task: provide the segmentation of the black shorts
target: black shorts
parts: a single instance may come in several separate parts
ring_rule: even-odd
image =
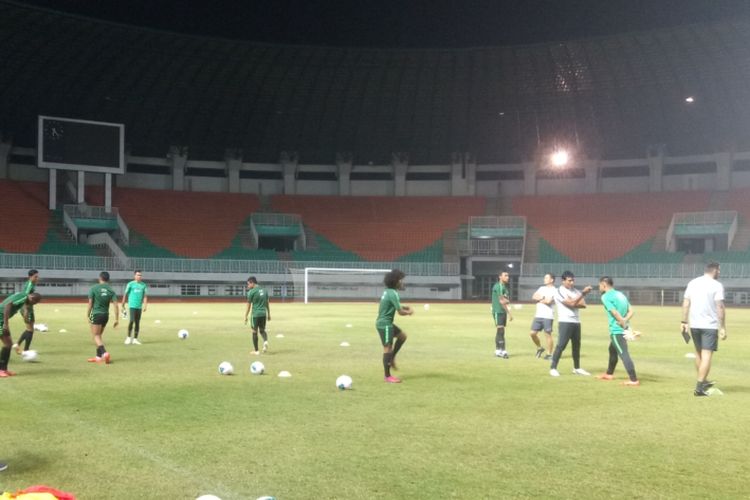
[[[391,345],[393,342],[393,338],[401,334],[400,328],[394,324],[383,327],[376,327],[376,328],[381,339],[381,342],[383,346]]]
[[[503,313],[494,313],[493,311],[493,316],[495,323],[496,327],[505,327],[507,323],[507,314]]]
[[[109,314],[92,314],[90,318],[90,323],[93,325],[100,325],[104,328],[107,324],[109,319]]]
[[[261,316],[257,317],[251,317],[251,327],[253,330],[258,329],[265,330],[267,317],[265,316]]]
[[[697,351],[703,350],[718,351],[718,329],[709,329],[691,328],[691,333],[695,347]]]

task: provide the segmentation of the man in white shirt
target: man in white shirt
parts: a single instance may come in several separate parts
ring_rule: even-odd
[[[536,301],[536,312],[531,327],[530,336],[537,348],[535,355],[539,359],[546,350],[541,344],[538,334],[543,330],[546,335],[546,339],[547,353],[544,358],[546,360],[551,360],[554,345],[552,334],[554,315],[553,307],[556,290],[554,285],[555,279],[555,275],[551,273],[544,274],[543,281],[544,285],[539,287],[536,292],[532,295],[532,300]]]
[[[724,341],[727,337],[725,325],[724,291],[723,286],[718,280],[720,273],[720,265],[716,262],[712,262],[706,265],[704,275],[694,279],[689,282],[685,291],[682,309],[681,331],[685,337],[689,330],[695,346],[696,354],[697,384],[694,392],[694,396],[709,396],[707,391],[715,383],[707,380],[711,365],[713,352],[718,349],[718,338]]]
[[[558,329],[558,344],[553,353],[550,369],[550,375],[554,377],[560,376],[557,366],[563,352],[567,346],[568,342],[572,340],[572,354],[574,365],[573,373],[577,375],[590,376],[589,372],[580,367],[581,328],[578,310],[586,307],[585,296],[592,291],[592,286],[586,286],[581,292],[574,288],[575,277],[571,271],[564,271],[561,277],[562,283],[555,295],[555,301],[557,305]]]

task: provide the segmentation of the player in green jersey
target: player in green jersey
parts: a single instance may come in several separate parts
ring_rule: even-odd
[[[506,350],[505,329],[507,322],[514,320],[510,311],[509,288],[510,277],[508,271],[502,271],[498,277],[498,282],[492,287],[491,309],[496,328],[495,343],[496,348],[495,352],[495,356],[507,359],[510,356]]]
[[[116,294],[109,284],[110,276],[108,272],[105,271],[100,273],[98,283],[90,288],[88,295],[88,302],[87,315],[93,340],[96,346],[96,356],[88,359],[89,362],[103,363],[108,364],[111,362],[111,357],[109,352],[107,352],[102,340],[102,336],[109,319],[109,307],[111,303],[114,307],[114,319],[113,327],[117,327],[119,323],[119,311]]]
[[[263,353],[267,352],[268,348],[268,342],[266,330],[266,322],[271,320],[270,306],[267,292],[264,288],[260,287],[255,276],[250,276],[247,281],[247,286],[248,290],[247,297],[247,305],[244,317],[244,323],[247,324],[249,314],[251,318],[251,325],[254,350],[252,354],[259,355],[258,334],[259,330],[263,340]]]
[[[26,329],[19,338],[17,342],[13,346],[17,354],[19,354],[30,349],[31,342],[33,338],[35,317],[33,308],[33,304],[26,307],[26,314],[24,318]],[[39,274],[36,269],[28,270],[28,280],[24,286],[23,293],[28,294],[34,293],[36,284],[39,278]]]
[[[633,362],[628,351],[628,344],[624,334],[629,327],[629,322],[634,313],[632,308],[626,296],[621,292],[615,289],[612,278],[608,276],[602,276],[599,282],[599,290],[601,294],[601,301],[607,314],[610,338],[609,353],[609,363],[606,373],[598,376],[599,380],[612,380],[619,356],[622,360],[630,380],[622,384],[630,386],[639,386],[640,382],[637,378]]]
[[[0,303],[0,325],[2,329],[0,336],[2,343],[2,348],[0,348],[0,379],[14,375],[16,374],[8,370],[8,364],[13,343],[9,326],[10,318],[15,315],[18,311],[24,309],[24,315],[28,306],[32,306],[41,300],[41,296],[37,293],[26,294],[22,292],[10,295]]]
[[[148,298],[147,296],[148,286],[142,282],[142,273],[139,269],[134,272],[134,280],[128,283],[124,291],[122,300],[123,318],[127,313],[125,305],[127,299],[130,316],[130,320],[128,326],[128,335],[125,340],[126,345],[134,344],[135,345],[141,345],[139,338],[141,314],[147,311]]]
[[[389,383],[401,383],[400,379],[391,375],[390,368],[396,369],[395,357],[403,345],[407,338],[406,334],[393,322],[395,314],[404,315],[413,315],[412,307],[401,305],[398,290],[403,289],[403,281],[405,274],[397,268],[385,274],[384,283],[386,288],[381,296],[378,314],[376,321],[376,328],[383,346],[383,362],[385,381]]]

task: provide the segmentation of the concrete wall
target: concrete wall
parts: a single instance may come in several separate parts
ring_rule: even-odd
[[[401,162],[398,167],[401,176],[417,172],[442,172],[454,176],[448,180],[409,180],[402,186],[404,194],[410,196],[449,196],[453,192],[465,194],[466,189],[453,190],[453,184],[473,186],[468,191],[479,196],[560,195],[590,192],[646,192],[696,190],[712,190],[750,186],[750,171],[731,171],[732,162],[750,160],[750,151],[681,157],[655,157],[618,160],[584,160],[581,164],[586,170],[587,178],[548,178],[474,181],[474,172],[524,172],[526,176],[534,175],[535,167],[532,163],[471,165],[466,171],[467,178],[451,164],[437,165],[409,165]],[[258,171],[273,172],[279,179],[241,179],[233,191],[268,195],[284,193],[291,186],[295,194],[339,195],[343,188],[339,167],[333,164],[325,165],[294,164],[292,172],[334,172],[340,180],[327,181],[294,179],[285,187],[283,177],[284,171],[281,163],[252,163],[229,159],[225,162],[194,160],[181,156],[185,168],[215,169],[223,174],[231,164],[241,172]],[[353,165],[350,172],[387,172],[395,177],[391,180],[350,180],[349,196],[391,196],[397,192],[394,165]],[[122,176],[115,176],[115,186],[154,189],[170,189],[173,185],[172,175],[130,173]],[[185,189],[195,191],[230,192],[230,177],[207,177],[186,175],[184,179]],[[43,182],[48,180],[48,171],[32,165],[7,162],[7,176],[12,179]],[[624,168],[648,165],[652,168],[652,176],[597,178],[602,168]],[[177,163],[167,155],[159,158],[128,157],[129,163],[173,168]],[[716,164],[717,172],[676,174],[670,173],[681,165],[708,164]],[[16,157],[24,156],[33,164],[35,152],[33,148],[13,148],[9,151]],[[86,185],[103,185],[103,174],[86,174]],[[659,173],[668,167],[670,175]]]

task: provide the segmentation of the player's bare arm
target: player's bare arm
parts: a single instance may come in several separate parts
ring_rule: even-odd
[[[609,310],[609,311],[615,319],[619,326],[620,325],[623,329],[627,329],[628,319],[626,319],[628,315],[626,313],[626,317],[621,316],[619,312],[614,308],[613,308]]]
[[[246,308],[246,310],[244,316],[244,324],[247,324],[248,316],[251,311],[252,305],[252,304],[248,302]]]
[[[634,311],[632,307],[630,306],[629,305],[625,318],[624,318],[627,323],[629,323],[631,319],[634,315]]]
[[[719,332],[719,336],[722,340],[726,340],[728,335],[727,335],[725,323],[725,310],[724,301],[717,301],[716,303],[717,309],[717,313],[720,327]]]
[[[688,332],[688,319],[690,307],[690,299],[684,298],[682,306],[682,311],[681,332]]]
[[[119,308],[118,303],[114,300],[113,304],[115,312],[114,318],[113,328],[117,327],[119,323]]]

